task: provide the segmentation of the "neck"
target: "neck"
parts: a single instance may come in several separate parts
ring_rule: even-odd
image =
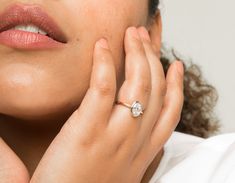
[[[52,141],[59,132],[63,124],[63,122],[57,123],[50,121],[51,124],[56,124],[56,126],[51,125],[50,127],[45,127],[36,125],[40,123],[26,123],[22,121],[7,117],[0,117],[0,135],[4,140],[12,149],[23,162],[29,171],[30,175],[32,175],[36,168],[40,160],[48,147]],[[148,183],[151,178],[156,170],[160,162],[164,152],[162,148],[161,150],[156,156],[147,169],[140,183]],[[40,124],[49,124],[44,122]]]

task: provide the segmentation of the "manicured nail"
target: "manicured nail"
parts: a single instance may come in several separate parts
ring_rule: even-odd
[[[140,37],[138,32],[136,28],[134,27],[129,27],[128,29],[130,30],[128,30],[132,37],[136,38],[136,39],[140,40]]]
[[[149,41],[151,41],[150,38],[149,34],[146,28],[142,26],[142,28],[141,26],[138,30],[139,34],[140,35],[142,39]]]
[[[180,61],[176,61],[177,69],[178,72],[182,77],[184,73],[184,70],[183,63]]]
[[[101,47],[105,49],[109,49],[109,47],[106,39],[102,38],[98,41],[97,42],[96,44]]]

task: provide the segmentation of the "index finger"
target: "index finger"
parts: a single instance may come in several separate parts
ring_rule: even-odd
[[[89,129],[93,129],[97,127],[97,125],[102,126],[100,125],[105,125],[108,121],[113,105],[115,97],[116,89],[116,75],[114,63],[112,55],[107,42],[105,39],[102,39],[96,43],[94,51],[93,60],[93,65],[91,77],[90,82],[90,86],[79,108],[74,112],[70,118],[66,123],[78,132],[80,130],[84,132],[85,131],[89,132],[88,128]]]

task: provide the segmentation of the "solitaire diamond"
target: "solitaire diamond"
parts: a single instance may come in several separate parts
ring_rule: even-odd
[[[137,117],[141,115],[142,113],[143,115],[143,109],[141,104],[137,101],[136,101],[132,104],[131,109],[131,110],[133,117]]]

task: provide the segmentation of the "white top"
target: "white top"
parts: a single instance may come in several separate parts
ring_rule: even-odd
[[[164,147],[164,154],[158,168],[157,169],[149,182],[150,183],[235,183],[235,133],[231,133],[214,136],[207,139],[202,138],[177,132],[174,132],[170,138],[167,142]]]

